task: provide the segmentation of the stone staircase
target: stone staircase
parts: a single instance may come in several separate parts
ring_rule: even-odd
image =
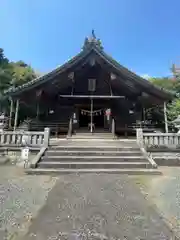
[[[32,169],[32,172],[41,173],[61,173],[84,172],[101,172],[131,174],[161,174],[157,169],[153,169],[152,166],[146,158],[142,155],[140,150],[135,140],[117,139],[113,139],[112,135],[106,133],[106,138],[104,134],[97,134],[93,136],[89,137],[85,134],[77,135],[71,138],[52,142],[51,145],[39,162],[36,169]]]

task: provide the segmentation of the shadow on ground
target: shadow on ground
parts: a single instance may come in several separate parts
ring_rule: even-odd
[[[62,239],[60,240],[68,239],[104,239],[113,240],[117,239],[128,240],[142,239],[151,240],[151,239],[158,240],[167,240],[171,239],[171,231],[156,212],[145,199],[138,186],[136,185],[134,180],[126,176],[115,174],[95,174],[72,174],[61,176],[50,193],[45,206],[42,209],[37,217],[33,221],[28,233],[24,238],[25,240]]]

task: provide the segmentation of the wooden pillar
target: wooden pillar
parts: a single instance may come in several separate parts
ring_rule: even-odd
[[[114,138],[115,136],[115,121],[113,117],[112,122],[112,124],[111,131],[113,135]]]
[[[91,122],[90,131],[92,134],[93,130],[93,99],[91,97]]]
[[[12,126],[12,117],[13,113],[14,103],[12,98],[10,98],[10,108],[9,121],[9,128],[13,127]]]
[[[165,128],[165,132],[168,133],[168,127],[167,114],[166,102],[164,102],[164,116]]]
[[[146,110],[143,106],[143,120],[145,123],[146,117]]]
[[[39,117],[39,110],[40,112],[39,105],[39,100],[37,103],[36,114],[36,118],[38,121]]]
[[[14,132],[16,130],[17,126],[18,119],[19,105],[19,99],[16,100],[16,106],[15,115],[14,128]]]
[[[36,91],[36,103],[37,101],[36,108],[36,119],[39,119],[40,107],[40,101],[42,93],[42,92],[41,88],[40,90]]]

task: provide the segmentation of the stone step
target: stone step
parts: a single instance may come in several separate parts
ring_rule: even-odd
[[[63,139],[55,141],[50,141],[50,143],[57,144],[59,144],[61,142],[73,142],[71,143],[78,142],[89,142],[89,143],[94,141],[97,142],[106,142],[123,144],[131,145],[132,144],[136,144],[136,141],[123,141],[118,139],[110,138],[65,138],[67,139]]]
[[[66,161],[70,161],[89,162],[127,162],[138,162],[143,161],[145,160],[143,156],[61,156],[43,156],[41,159],[41,161],[51,161],[55,162]]]
[[[38,163],[38,168],[58,168],[69,169],[76,168],[74,169],[92,168],[104,168],[102,169],[109,168],[147,168],[151,168],[151,166],[149,163],[145,162],[86,162],[68,161],[62,162],[64,161],[59,162],[47,161],[43,161]]]
[[[94,143],[114,144],[119,144],[124,146],[125,145],[129,146],[133,145],[137,145],[136,141],[124,141],[117,139],[61,139],[57,140],[50,140],[50,145],[54,145],[67,144],[71,143],[72,144],[76,143],[77,145],[77,143],[81,144],[82,142],[82,144],[87,143],[91,144]]]
[[[162,173],[160,170],[156,169],[137,169],[139,168],[133,169],[109,169],[91,169],[93,168],[86,169],[88,168],[80,169],[66,169],[44,168],[38,168],[34,169],[30,168],[32,169],[25,169],[25,172],[28,174],[50,174],[56,175],[61,174],[68,174],[73,173],[71,174],[77,173],[75,174],[86,173],[100,173],[117,174],[136,175],[162,175]]]
[[[107,146],[101,145],[103,146],[96,144],[98,145],[90,146],[86,145],[74,146],[76,145],[62,145],[54,146],[49,149],[52,151],[105,151],[103,150],[110,151],[139,151],[139,147],[125,147],[115,146],[105,145]]]
[[[98,156],[140,156],[142,155],[140,151],[108,151],[104,150],[98,151],[90,150],[86,151],[78,150],[80,151],[70,150],[48,150],[45,154],[45,156],[60,156],[58,157],[65,156]]]
[[[105,140],[108,139],[106,140],[112,139],[112,140],[116,138],[112,135],[98,135],[100,136],[96,135],[74,135],[70,137],[68,137],[66,138],[70,140],[83,139],[89,139],[87,140],[92,139],[94,139],[92,140],[97,139]]]

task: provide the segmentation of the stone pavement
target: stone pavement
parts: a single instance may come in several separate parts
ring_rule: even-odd
[[[57,239],[66,240],[64,239],[72,240],[91,239],[96,240],[101,239],[116,240],[114,239],[127,240],[171,240],[171,233],[169,229],[141,193],[134,181],[127,176],[115,174],[90,174],[77,174],[61,175],[57,181],[55,186],[49,194],[46,204],[41,210],[38,216],[34,219],[24,240],[53,240]]]
[[[1,166],[0,169],[0,240],[8,239],[19,240],[20,236],[26,233],[31,221],[36,215],[39,210],[45,203],[49,192],[55,184],[57,178],[48,176],[32,176],[24,174],[23,169],[18,168],[15,166]]]

